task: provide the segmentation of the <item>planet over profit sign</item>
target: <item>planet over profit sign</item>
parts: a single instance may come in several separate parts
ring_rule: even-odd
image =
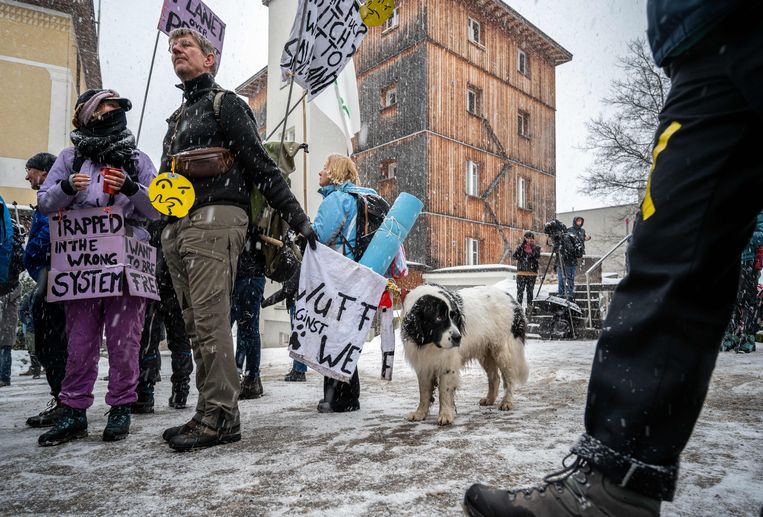
[[[183,27],[195,30],[207,38],[217,50],[216,62],[219,64],[222,51],[226,24],[207,6],[201,0],[165,0],[163,6],[158,26],[159,30],[168,35],[172,30]]]

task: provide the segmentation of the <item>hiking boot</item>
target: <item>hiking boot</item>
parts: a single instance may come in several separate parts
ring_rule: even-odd
[[[255,399],[262,397],[263,393],[263,389],[260,377],[259,376],[253,377],[246,376],[241,384],[241,389],[239,397],[240,400]]]
[[[321,399],[323,400],[319,401],[317,409],[319,413],[334,413],[349,412],[356,411],[360,409],[360,405],[358,400],[351,401],[348,403],[334,403],[333,405],[325,400]]]
[[[241,435],[239,431],[232,431],[217,430],[200,423],[199,423],[189,432],[176,435],[168,441],[170,447],[175,450],[181,452],[189,451],[193,449],[205,448],[223,444],[236,442],[241,439]]]
[[[569,467],[545,477],[542,485],[520,489],[504,490],[477,484],[472,485],[465,494],[463,505],[466,514],[471,516],[488,517],[492,516],[513,517],[555,516],[584,517],[644,517],[659,516],[661,501],[640,494],[611,482],[579,456]]]
[[[284,382],[306,382],[306,376],[305,372],[300,372],[293,369],[284,377]]]
[[[189,386],[188,382],[182,382],[177,384],[173,384],[172,393],[169,399],[169,407],[176,409],[183,409],[187,407],[187,399],[189,391]]]
[[[31,376],[35,374],[35,370],[31,365],[26,371],[19,373],[19,376]],[[37,371],[37,374],[39,378],[39,371]]]
[[[26,420],[26,425],[36,428],[50,427],[54,425],[56,420],[63,414],[63,406],[53,397],[44,410],[37,415],[30,417]]]
[[[72,440],[88,437],[86,409],[77,409],[62,405],[62,411],[60,417],[56,420],[52,429],[41,435],[38,439],[39,446],[52,446],[62,444]]]
[[[154,413],[154,391],[153,386],[143,386],[145,387],[138,386],[138,400],[131,405],[131,414],[149,414]]]
[[[192,431],[199,424],[196,420],[192,419],[186,423],[179,426],[173,427],[167,429],[163,432],[162,437],[165,441],[169,442],[173,438],[179,435],[188,433]]]
[[[128,436],[131,420],[131,410],[130,405],[120,405],[118,406],[113,406],[108,413],[108,419],[107,424],[103,432],[103,441],[109,442],[114,441],[118,441],[124,439]]]

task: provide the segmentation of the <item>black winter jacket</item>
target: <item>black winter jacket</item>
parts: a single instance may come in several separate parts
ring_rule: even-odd
[[[513,258],[517,261],[517,272],[531,272],[537,274],[539,267],[539,260],[541,252],[541,248],[537,245],[533,246],[533,251],[529,254],[524,251],[524,242],[518,246],[513,254]]]
[[[168,120],[168,130],[164,140],[161,172],[170,171],[171,154],[206,147],[225,147],[231,151],[236,161],[230,172],[211,178],[189,178],[195,189],[196,200],[190,212],[207,205],[231,205],[240,207],[248,212],[250,186],[254,185],[258,187],[272,207],[278,211],[295,231],[307,221],[307,217],[282,176],[279,169],[261,145],[254,117],[248,105],[234,94],[226,94],[222,100],[219,123],[214,114],[213,99],[216,92],[223,90],[210,74],[203,74],[180,85],[184,92],[184,104]]]

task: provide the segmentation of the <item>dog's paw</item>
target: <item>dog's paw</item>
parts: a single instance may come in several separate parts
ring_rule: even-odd
[[[495,399],[489,399],[487,397],[480,399],[479,404],[481,406],[491,406],[495,404]]]
[[[511,410],[513,407],[513,401],[504,399],[504,401],[503,399],[498,407],[498,409],[504,411]]]
[[[414,411],[414,412],[409,413],[407,417],[407,420],[412,421],[421,421],[425,419],[426,417],[426,413],[423,413],[418,411]]]
[[[437,422],[439,426],[442,426],[451,425],[454,421],[454,416],[451,414],[439,414]]]

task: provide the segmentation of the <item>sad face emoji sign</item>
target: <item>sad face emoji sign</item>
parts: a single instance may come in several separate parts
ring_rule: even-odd
[[[167,173],[160,173],[152,182],[149,186],[148,192],[151,203],[160,213],[176,217],[183,217],[187,215],[195,200],[195,192],[192,184],[187,178],[179,174]]]

